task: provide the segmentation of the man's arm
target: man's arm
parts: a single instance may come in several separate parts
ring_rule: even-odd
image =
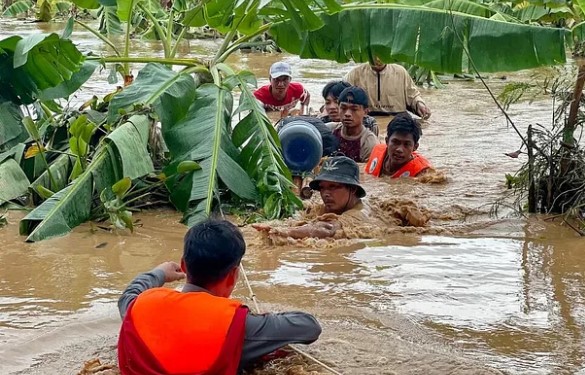
[[[423,100],[419,91],[415,83],[408,73],[407,71],[404,78],[405,80],[405,85],[407,105],[409,107],[418,115],[424,119],[428,119],[430,117],[431,113],[430,109],[426,105]]]
[[[341,228],[341,225],[336,221],[317,221],[319,222],[306,224],[301,226],[285,228],[281,227],[272,227],[267,225],[257,224],[252,225],[254,228],[260,231],[264,231],[271,234],[283,237],[289,237],[297,239],[310,238],[324,238],[333,237],[337,230]]]
[[[309,344],[317,340],[321,333],[321,328],[315,317],[309,314],[301,312],[286,312],[288,313],[266,314],[260,315],[252,314],[248,314],[246,321],[246,330],[241,362],[244,366],[258,359],[263,356],[287,345],[295,343]]]
[[[362,139],[360,143],[360,158],[362,163],[367,163],[374,148],[379,142],[378,138],[375,134],[368,130],[367,135],[365,135]]]
[[[118,307],[121,318],[123,319],[131,303],[137,298],[139,294],[149,289],[163,286],[167,282],[179,280],[185,277],[180,268],[180,265],[174,262],[165,262],[148,272],[138,275],[127,287],[118,301]]]

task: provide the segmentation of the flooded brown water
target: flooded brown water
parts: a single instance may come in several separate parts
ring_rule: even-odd
[[[585,242],[571,230],[541,218],[489,217],[491,205],[505,193],[504,174],[516,171],[524,160],[507,158],[502,153],[516,150],[521,143],[478,82],[450,81],[445,90],[423,90],[423,96],[434,112],[421,140],[420,151],[449,177],[443,185],[364,178],[369,201],[394,197],[410,199],[434,213],[428,230],[392,234],[383,239],[327,248],[304,246],[266,246],[252,228],[243,228],[249,247],[244,263],[259,301],[266,310],[302,309],[315,313],[324,325],[322,340],[307,349],[345,374],[488,374],[502,372],[516,374],[564,374],[585,373],[585,280]],[[146,271],[163,261],[180,259],[185,227],[178,223],[179,215],[168,209],[137,214],[142,226],[133,234],[107,232],[87,223],[68,236],[29,245],[18,234],[18,220],[23,213],[9,212],[9,225],[0,231],[0,374],[76,374],[84,361],[99,355],[111,356],[120,322],[115,301],[134,275]],[[328,80],[338,78],[352,67],[329,62],[305,60],[285,55],[241,54],[229,59],[236,68],[253,70],[264,84],[269,67],[277,59],[291,62],[295,76],[311,91],[313,109],[321,106],[320,90]],[[549,123],[551,104],[543,100],[513,106],[509,113],[523,131],[530,123]],[[0,21],[0,38],[15,32],[22,34],[61,29],[60,25],[26,24]],[[104,70],[93,79],[74,101],[113,91]],[[202,57],[211,55],[218,41],[208,40],[186,43],[181,52]],[[83,48],[99,53],[104,49],[88,33],[77,31],[73,38]],[[136,54],[147,56],[161,52],[155,42],[134,42]],[[248,302],[246,289],[240,284],[235,296]],[[496,91],[506,82],[494,76],[489,81]]]

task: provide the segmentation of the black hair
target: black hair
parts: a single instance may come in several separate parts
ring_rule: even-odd
[[[418,143],[422,133],[420,127],[416,121],[407,113],[407,112],[403,112],[396,115],[389,123],[387,127],[387,138],[391,137],[392,134],[397,132],[402,133],[412,134],[413,138],[415,144]]]
[[[351,84],[347,82],[343,81],[331,81],[327,83],[323,89],[322,94],[323,98],[326,99],[330,95],[337,99],[341,93],[344,89],[351,86]]]
[[[235,267],[238,266],[246,250],[246,245],[241,232],[235,225],[225,220],[208,220],[192,227],[185,236],[184,241],[184,252],[183,257],[185,264],[188,281],[193,284],[204,288],[209,285],[221,280]]]

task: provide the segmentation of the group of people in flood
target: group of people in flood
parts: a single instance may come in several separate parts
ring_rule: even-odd
[[[119,369],[123,375],[166,374],[215,374],[236,375],[244,367],[292,343],[311,343],[318,339],[322,328],[312,315],[300,312],[251,314],[246,306],[229,298],[239,277],[240,263],[247,249],[241,230],[226,220],[209,220],[190,228],[185,237],[181,263],[165,262],[149,272],[137,276],[124,291],[118,305],[123,321],[118,344]],[[375,176],[416,177],[431,169],[430,163],[416,152],[421,135],[420,125],[406,111],[410,111],[425,119],[430,116],[430,111],[404,68],[393,64],[382,64],[377,60],[371,64],[361,65],[350,71],[344,79],[327,83],[322,93],[325,104],[319,119],[326,127],[325,133],[316,133],[336,141],[327,143],[328,157],[324,159],[319,172],[309,184],[311,189],[319,192],[323,203],[322,214],[328,218],[297,226],[279,227],[259,224],[254,226],[259,231],[292,238],[332,238],[340,227],[338,217],[363,210],[366,192],[360,182],[360,168],[357,163],[365,163],[364,172]],[[268,111],[280,111],[284,115],[300,103],[302,110],[309,105],[310,95],[300,83],[292,82],[292,69],[287,63],[277,62],[270,68],[270,83],[256,90],[255,95]],[[379,126],[369,113],[394,116],[387,126],[385,142],[379,142]],[[185,279],[187,284],[180,291],[162,287],[164,283]],[[309,120],[306,126],[313,126]]]
[[[359,163],[367,163],[365,172],[376,176],[387,175],[393,178],[404,177],[416,177],[430,170],[432,165],[421,155],[416,152],[421,134],[421,128],[408,112],[409,110],[426,120],[432,114],[421,96],[419,91],[408,73],[402,66],[395,64],[383,64],[376,58],[374,63],[357,65],[342,80],[329,82],[324,88],[322,93],[325,104],[319,118],[331,131],[338,141],[337,152]],[[303,108],[309,106],[310,96],[300,83],[292,82],[292,70],[289,64],[277,61],[270,69],[270,83],[255,90],[255,96],[264,106],[267,111],[281,111],[282,115],[288,115],[289,111],[300,102]],[[394,116],[388,125],[384,144],[379,141],[379,127],[375,118],[370,114]]]

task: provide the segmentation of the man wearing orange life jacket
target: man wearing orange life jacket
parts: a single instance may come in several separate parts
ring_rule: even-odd
[[[421,133],[419,126],[408,113],[401,113],[392,119],[387,128],[386,144],[378,144],[373,150],[365,169],[366,173],[376,176],[387,175],[393,178],[408,177],[416,177],[432,169],[430,162],[416,151],[419,145],[419,141]]]
[[[122,375],[235,375],[242,366],[291,343],[311,343],[319,337],[321,329],[314,317],[308,314],[297,312],[258,315],[249,313],[247,308],[237,301],[229,298],[238,279],[240,262],[245,252],[245,242],[239,229],[227,221],[210,220],[191,228],[185,237],[184,252],[180,265],[174,262],[163,263],[151,271],[137,276],[124,292],[118,303],[120,313],[123,319],[118,345],[119,367]],[[182,279],[186,274],[187,282],[181,291],[161,287],[165,283]]]

